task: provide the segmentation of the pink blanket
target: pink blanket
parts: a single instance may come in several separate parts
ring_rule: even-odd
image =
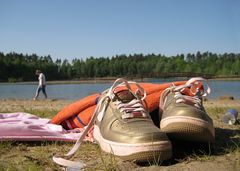
[[[26,113],[18,112],[20,113],[0,113],[0,141],[7,140],[28,141],[47,141],[45,140],[54,141],[76,141],[79,137],[80,136],[83,129],[66,130],[60,125],[50,124],[50,119],[40,118],[34,115]],[[89,136],[85,137],[85,141],[93,141],[92,135],[90,132]]]

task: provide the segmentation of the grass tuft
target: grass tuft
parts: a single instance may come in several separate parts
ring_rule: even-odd
[[[217,169],[219,164],[219,157],[228,160],[227,165],[234,170],[234,167],[239,168],[240,154],[240,128],[239,124],[231,125],[231,126],[224,124],[221,120],[224,113],[231,107],[240,111],[240,106],[226,106],[218,107],[208,106],[206,109],[209,115],[213,118],[216,129],[216,141],[205,148],[195,147],[187,145],[178,146],[183,149],[174,150],[174,157],[166,163],[162,162],[157,158],[147,164],[148,167],[153,165],[162,169],[167,166],[167,168],[178,166],[177,170],[181,170],[181,164],[185,165],[192,162],[211,163],[215,163]],[[59,142],[21,142],[9,141],[7,142],[0,142],[0,170],[7,170],[11,171],[20,170],[61,170],[63,169],[51,161],[54,154],[66,154],[75,143]],[[92,143],[83,143],[80,148],[71,160],[81,160],[87,165],[85,170],[122,170],[141,169],[147,165],[141,165],[133,162],[123,161],[112,154],[107,154],[101,151],[100,147],[96,144]],[[19,106],[15,106],[16,110],[21,109],[21,112],[24,112],[33,114],[43,118],[52,118],[59,110],[59,108],[54,108],[55,103],[59,103],[59,101],[48,101],[46,102],[42,101],[34,102],[33,106],[28,105],[28,101],[25,101],[23,105]],[[5,105],[5,107],[0,109],[0,113],[8,112],[9,113],[15,111]],[[2,101],[0,104],[4,107],[1,103],[6,103],[9,101]],[[45,107],[46,103],[51,107]],[[13,105],[16,103],[13,100]]]

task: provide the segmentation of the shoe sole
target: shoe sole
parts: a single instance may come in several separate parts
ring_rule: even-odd
[[[215,130],[212,124],[208,123],[208,122],[197,118],[182,116],[171,116],[173,117],[168,117],[161,120],[160,125],[161,130],[165,132],[166,132],[169,137],[169,138],[174,139],[184,140],[202,142],[213,142],[215,138]]]
[[[172,146],[170,141],[153,142],[145,143],[131,144],[123,143],[119,143],[107,140],[102,137],[99,127],[95,125],[94,128],[94,138],[98,143],[103,151],[107,153],[110,153],[114,155],[119,157],[124,160],[138,161],[142,162],[147,161],[161,161],[166,160],[171,158],[172,154]]]

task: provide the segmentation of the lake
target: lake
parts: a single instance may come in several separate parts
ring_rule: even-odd
[[[113,83],[89,83],[87,84],[55,84],[47,85],[46,91],[50,99],[54,99],[75,100],[80,99],[86,96],[96,92],[101,92],[110,87]],[[6,99],[10,98],[19,99],[31,99],[34,97],[37,86],[37,81],[36,84],[30,84],[8,83],[0,83],[0,99]],[[211,94],[207,97],[214,99],[225,95],[232,96],[237,99],[240,99],[240,80],[235,81],[209,80],[208,82],[212,90]],[[147,82],[156,83],[163,83],[179,80],[181,79],[148,79]],[[43,98],[42,92],[38,98]]]

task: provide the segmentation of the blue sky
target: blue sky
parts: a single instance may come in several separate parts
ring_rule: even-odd
[[[192,53],[208,51],[216,53],[223,53],[227,52],[240,53],[240,0],[100,0],[38,0],[0,0],[0,51],[6,53],[13,51],[20,53],[35,53],[39,55],[51,55],[53,59],[59,58],[72,60],[74,58],[80,58],[84,59],[91,56],[98,57],[110,57],[118,54],[149,53],[164,54],[168,56],[184,53]]]

